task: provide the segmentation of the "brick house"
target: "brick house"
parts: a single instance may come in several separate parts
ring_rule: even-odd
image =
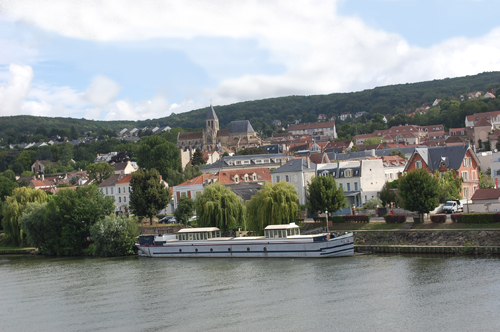
[[[462,198],[470,199],[475,192],[479,187],[479,168],[480,162],[476,155],[469,145],[465,144],[463,145],[428,147],[422,147],[416,148],[414,152],[409,159],[404,171],[407,172],[420,168],[424,169],[433,174],[436,170],[441,173],[454,169],[463,180],[461,194]]]

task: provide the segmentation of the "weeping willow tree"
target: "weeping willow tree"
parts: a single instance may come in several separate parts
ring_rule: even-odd
[[[28,203],[35,202],[43,203],[47,201],[47,195],[44,191],[29,187],[20,187],[22,188],[17,188],[12,191],[12,195],[7,197],[2,209],[3,216],[2,225],[4,229],[6,240],[14,245],[19,246],[23,244],[23,231],[20,225],[19,220],[25,210]]]
[[[245,228],[245,207],[241,199],[229,189],[218,183],[216,183],[204,188],[202,195],[197,198],[195,202],[195,206],[197,215],[197,225],[200,227],[218,227],[221,231],[225,231],[236,228],[238,226]]]
[[[261,190],[250,199],[247,203],[248,229],[260,233],[267,225],[284,224],[296,221],[299,207],[298,196],[292,184],[283,181],[274,184],[265,183]]]

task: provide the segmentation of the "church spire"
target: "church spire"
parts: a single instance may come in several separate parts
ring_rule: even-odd
[[[212,104],[211,104],[208,112],[207,115],[206,119],[209,120],[216,120],[214,119],[218,120],[218,118],[216,114],[214,109],[213,108]]]

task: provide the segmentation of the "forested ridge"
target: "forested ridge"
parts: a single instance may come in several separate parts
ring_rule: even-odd
[[[431,104],[435,99],[456,100],[462,95],[476,91],[489,91],[500,88],[500,72],[486,72],[477,75],[415,83],[392,85],[352,93],[334,93],[326,95],[292,96],[242,102],[223,106],[214,106],[218,116],[221,129],[227,128],[230,122],[236,120],[250,120],[255,130],[271,133],[274,128],[272,120],[280,120],[285,124],[299,119],[303,122],[315,122],[318,114],[325,114],[329,117],[339,115],[344,112],[368,112],[363,121],[371,119],[373,114],[392,115],[411,111],[425,104]],[[49,134],[53,129],[69,131],[74,126],[80,135],[84,132],[105,133],[111,134],[122,128],[138,128],[160,126],[180,127],[187,130],[204,127],[208,107],[179,114],[173,114],[167,117],[140,121],[99,121],[69,118],[57,118],[30,116],[16,116],[0,117],[0,137],[5,140],[8,135],[23,133],[34,133],[38,130]],[[471,106],[459,115],[498,109],[498,99],[488,104]],[[450,118],[450,113],[431,115],[431,122],[441,121],[441,117]],[[463,118],[459,120],[447,121],[446,127],[454,127],[463,122]],[[409,121],[403,117],[398,122]]]

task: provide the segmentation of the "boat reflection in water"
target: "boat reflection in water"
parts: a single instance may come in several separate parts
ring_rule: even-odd
[[[282,225],[270,225],[265,228],[264,236],[250,237],[222,237],[219,229],[215,227],[181,229],[177,234],[156,235],[141,235],[137,244],[140,256],[151,257],[296,257],[329,257],[352,256],[354,252],[353,233],[347,233],[339,236],[333,233],[328,233],[309,235],[300,235],[300,227],[294,223]]]

